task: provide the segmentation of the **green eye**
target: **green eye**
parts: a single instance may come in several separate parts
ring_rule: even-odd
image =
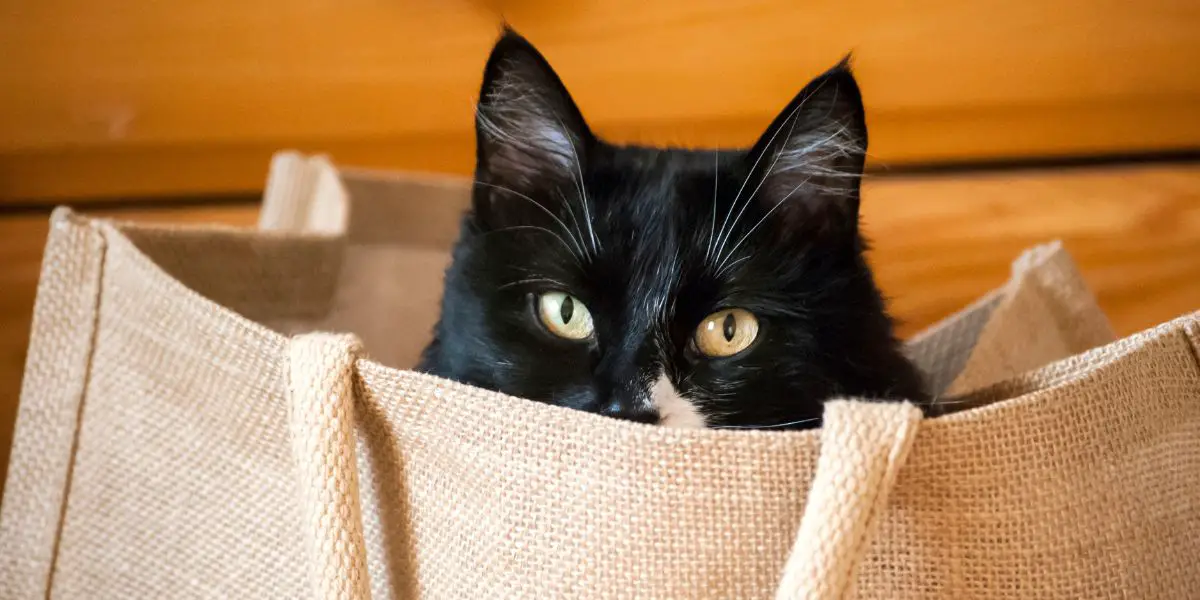
[[[593,335],[594,327],[590,313],[584,304],[572,296],[559,292],[548,292],[541,294],[538,298],[538,311],[539,317],[544,326],[552,333],[562,338],[574,340],[583,340]]]

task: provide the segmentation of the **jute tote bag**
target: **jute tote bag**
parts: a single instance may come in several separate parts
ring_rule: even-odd
[[[277,162],[261,231],[147,226],[92,220],[59,210],[48,241],[6,495],[0,514],[0,596],[7,598],[371,598],[1081,598],[1185,598],[1200,590],[1200,368],[1196,356],[1200,319],[1193,314],[1115,343],[1067,257],[1055,245],[1034,250],[1017,261],[1011,281],[913,342],[909,350],[943,394],[927,419],[912,405],[830,401],[823,429],[809,432],[683,431],[622,422],[482,391],[393,368],[410,364],[428,329],[447,232],[436,232],[437,200],[464,201],[462,183],[336,171],[321,161],[286,155]]]

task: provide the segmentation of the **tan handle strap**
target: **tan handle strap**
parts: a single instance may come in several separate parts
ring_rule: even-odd
[[[325,156],[306,156],[296,152],[284,151],[273,155],[260,211],[259,229],[266,231],[303,232],[335,235],[344,232],[348,219],[348,196],[337,170]]]
[[[369,600],[370,588],[363,531],[355,443],[353,366],[360,349],[359,342],[351,336],[324,334],[309,334],[294,338],[290,341],[288,370],[289,396],[289,427],[294,459],[298,467],[310,561],[309,570],[315,598],[330,600]]]
[[[851,597],[858,567],[868,548],[889,495],[914,439],[921,419],[921,410],[908,403],[831,401],[826,404],[816,473],[794,545],[783,572],[782,580],[776,595],[777,600],[839,600]]]

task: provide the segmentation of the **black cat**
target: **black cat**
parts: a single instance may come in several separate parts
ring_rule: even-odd
[[[798,428],[819,426],[824,400],[841,396],[921,401],[926,398],[918,373],[902,354],[864,254],[866,244],[858,229],[859,190],[867,139],[861,95],[846,61],[815,79],[794,98],[751,149],[740,152],[616,146],[596,138],[549,63],[523,37],[506,30],[486,65],[478,107],[476,187],[446,276],[441,318],[419,368],[432,374],[521,397],[637,421],[687,427]]]

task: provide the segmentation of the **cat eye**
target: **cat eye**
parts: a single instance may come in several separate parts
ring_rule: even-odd
[[[696,347],[703,355],[711,357],[728,357],[743,351],[753,343],[757,336],[759,328],[758,320],[753,314],[743,309],[734,308],[719,311],[708,316],[695,331],[693,338]]]
[[[546,292],[539,295],[537,309],[541,322],[552,333],[560,337],[572,340],[582,340],[592,336],[594,329],[592,318],[586,306],[575,297],[559,292]]]

